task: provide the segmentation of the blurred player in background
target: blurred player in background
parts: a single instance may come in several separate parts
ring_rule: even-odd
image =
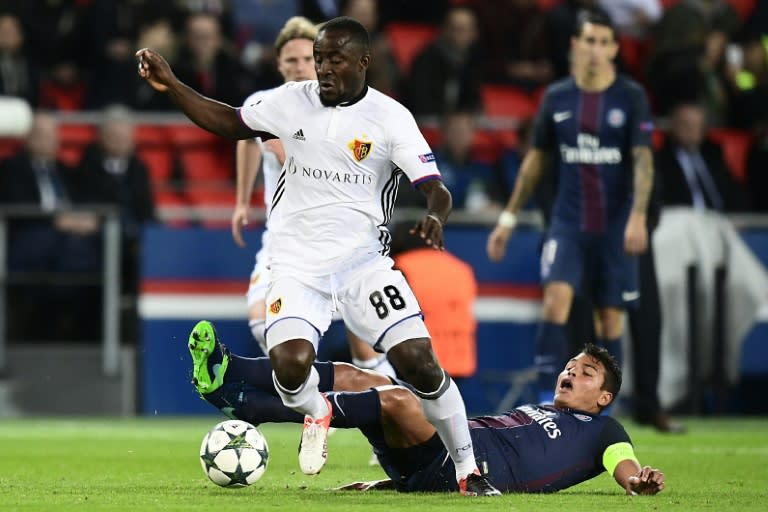
[[[541,257],[541,276],[544,287],[543,318],[536,340],[536,362],[539,372],[539,401],[550,404],[557,373],[567,357],[568,343],[566,326],[575,293],[580,292],[593,297],[596,339],[622,364],[621,341],[624,306],[634,307],[639,297],[636,254],[646,251],[648,243],[646,213],[653,182],[653,166],[650,142],[653,126],[646,96],[640,85],[625,76],[617,76],[613,61],[618,51],[615,31],[609,18],[602,12],[585,10],[580,13],[572,43],[572,75],[548,87],[535,121],[532,149],[525,156],[512,194],[487,242],[488,255],[494,262],[502,259],[520,211],[540,179],[547,156],[554,156],[559,172],[558,188]],[[585,291],[580,289],[586,275],[587,279]]]
[[[318,389],[319,376],[313,365],[320,337],[338,309],[347,326],[373,347],[387,354],[389,361],[423,400],[425,415],[435,425],[455,465],[455,476],[462,495],[499,496],[499,492],[477,468],[463,400],[456,385],[437,362],[416,298],[401,273],[392,269],[392,260],[388,257],[390,236],[386,226],[392,215],[400,173],[405,173],[427,198],[428,210],[413,230],[436,249],[443,249],[443,226],[451,210],[451,194],[443,185],[431,151],[410,112],[391,98],[365,85],[366,71],[370,58],[369,37],[364,27],[354,19],[343,17],[324,23],[312,48],[319,81],[291,82],[278,88],[255,103],[238,109],[202,96],[177,79],[163,57],[147,48],[137,51],[139,74],[157,90],[166,92],[192,121],[213,133],[233,139],[282,138],[286,158],[272,202],[270,214],[270,285],[267,294],[266,338],[276,390],[287,407],[306,415],[298,457],[304,474],[318,474],[327,460],[327,436],[333,412],[330,402]],[[215,335],[209,323],[200,321],[191,334],[190,349],[195,359],[195,380],[201,388],[211,390],[220,384],[228,361],[214,350]],[[209,359],[220,358],[218,372],[208,372]]]
[[[649,466],[641,467],[634,453],[630,438],[620,423],[610,416],[600,415],[601,410],[612,403],[621,387],[622,375],[616,360],[603,348],[588,343],[579,354],[569,360],[558,376],[553,406],[522,405],[500,415],[471,418],[467,421],[473,438],[478,465],[487,468],[489,476],[503,492],[554,492],[580,483],[607,471],[627,494],[656,494],[664,489],[664,474]],[[390,480],[350,484],[343,489],[393,488],[401,492],[447,492],[456,490],[452,463],[434,428],[425,418],[420,401],[410,389],[376,372],[360,370],[344,363],[323,362],[314,364],[320,376],[320,388],[330,398],[334,411],[332,425],[339,428],[358,428],[367,437]],[[213,349],[227,354],[230,365],[222,386],[213,392],[201,394],[202,398],[229,416],[257,425],[269,422],[303,422],[303,416],[282,405],[272,382],[270,361],[266,358],[244,358],[231,353],[221,342]]]
[[[245,247],[246,243],[242,236],[242,228],[247,225],[251,198],[259,169],[263,169],[265,207],[268,215],[277,186],[278,179],[285,157],[283,146],[279,139],[273,139],[265,142],[258,138],[237,141],[236,152],[237,190],[236,203],[231,222],[232,236],[238,246]],[[319,29],[309,20],[302,17],[292,17],[286,23],[275,41],[275,52],[277,56],[277,67],[285,82],[316,80],[312,45]],[[270,278],[268,266],[269,236],[269,221],[267,220],[261,241],[261,249],[256,255],[247,293],[249,328],[264,354],[268,353],[265,334],[266,305],[265,300]],[[347,332],[353,364],[362,368],[373,369],[385,374],[394,376],[395,372],[384,354],[379,354],[348,330]],[[267,90],[254,93],[245,100],[244,105],[254,104],[271,91]]]

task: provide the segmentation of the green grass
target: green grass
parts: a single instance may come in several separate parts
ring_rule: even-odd
[[[352,481],[383,478],[382,469],[366,465],[371,453],[363,437],[357,431],[339,431],[329,439],[329,463],[321,474],[312,478],[299,473],[296,455],[299,426],[268,425],[262,428],[270,445],[270,465],[264,477],[256,485],[240,489],[222,489],[209,482],[201,470],[197,454],[202,436],[217,421],[216,417],[184,419],[19,419],[0,421],[0,510],[5,511],[150,511],[163,510],[223,512],[296,510],[341,512],[346,510],[444,512],[448,510],[529,511],[556,510],[602,512],[627,510],[658,511],[768,511],[768,419],[687,420],[690,432],[683,436],[664,436],[628,422],[627,428],[634,441],[640,461],[661,468],[667,476],[667,490],[654,497],[626,497],[607,474],[555,495],[508,495],[498,499],[468,499],[455,494],[405,495],[388,492],[330,492],[329,488]]]

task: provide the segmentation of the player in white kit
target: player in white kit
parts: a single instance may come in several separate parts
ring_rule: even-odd
[[[433,247],[443,249],[443,226],[451,210],[451,195],[443,185],[431,151],[409,111],[393,99],[365,85],[366,70],[370,61],[369,38],[364,26],[350,17],[335,18],[322,26],[313,49],[318,81],[289,82],[254,103],[238,109],[202,96],[176,79],[164,58],[149,49],[138,50],[139,73],[157,90],[166,92],[192,121],[215,134],[234,139],[281,138],[286,158],[273,196],[270,214],[270,282],[267,298],[266,338],[276,388],[285,405],[306,415],[298,459],[304,474],[318,473],[327,460],[326,444],[331,411],[327,398],[318,391],[318,373],[313,367],[318,341],[338,309],[347,326],[373,347],[387,354],[388,359],[421,398],[426,416],[434,424],[453,461],[462,494],[490,496],[500,494],[477,469],[463,401],[457,387],[436,360],[417,300],[401,273],[392,269],[392,260],[388,257],[390,236],[386,226],[392,214],[400,175],[404,173],[427,198],[427,212],[413,229]],[[213,355],[215,333],[207,322],[200,322],[189,338],[196,370]],[[206,363],[198,376],[211,382]]]
[[[241,230],[248,222],[250,203],[258,171],[262,168],[265,208],[268,213],[271,208],[271,201],[276,189],[279,175],[285,159],[283,147],[279,139],[273,139],[265,142],[258,138],[237,141],[236,153],[237,185],[236,203],[231,220],[232,235],[236,245],[246,247]],[[312,80],[316,79],[312,46],[318,31],[317,27],[307,18],[297,16],[289,19],[277,36],[274,47],[277,58],[277,69],[286,82]],[[268,262],[269,242],[269,221],[266,222],[261,241],[261,248],[256,255],[246,295],[248,311],[249,328],[264,354],[268,353],[265,334],[266,305],[265,300],[270,278]],[[384,355],[377,352],[351,332],[347,331],[352,361],[358,367],[375,370],[389,376],[394,376],[395,372]],[[255,92],[245,100],[244,105],[254,104],[272,90]]]

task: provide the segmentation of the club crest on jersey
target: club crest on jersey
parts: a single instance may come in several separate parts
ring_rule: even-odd
[[[615,128],[618,128],[624,125],[625,119],[625,113],[621,109],[615,108],[609,111],[607,116],[609,125]]]
[[[275,315],[279,314],[282,304],[281,298],[278,298],[270,304],[269,309],[270,312]]]
[[[356,138],[348,144],[348,148],[352,151],[354,158],[359,162],[363,160],[369,156],[372,150],[373,145],[373,141],[365,140],[361,140]]]

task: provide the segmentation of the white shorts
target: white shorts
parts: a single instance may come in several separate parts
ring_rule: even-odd
[[[254,267],[251,273],[248,289],[246,293],[247,305],[249,308],[259,301],[264,301],[268,290],[270,279],[270,272],[268,266],[268,258],[266,248],[263,248],[256,253]]]
[[[336,311],[340,312],[346,327],[379,352],[386,352],[394,346],[409,339],[430,337],[423,320],[421,310],[414,294],[401,272],[392,268],[394,263],[392,259],[371,253],[350,265],[343,271],[323,276],[311,276],[294,273],[272,271],[272,278],[266,300],[266,335],[268,348],[292,339],[307,339],[317,346],[318,341],[328,327]]]

